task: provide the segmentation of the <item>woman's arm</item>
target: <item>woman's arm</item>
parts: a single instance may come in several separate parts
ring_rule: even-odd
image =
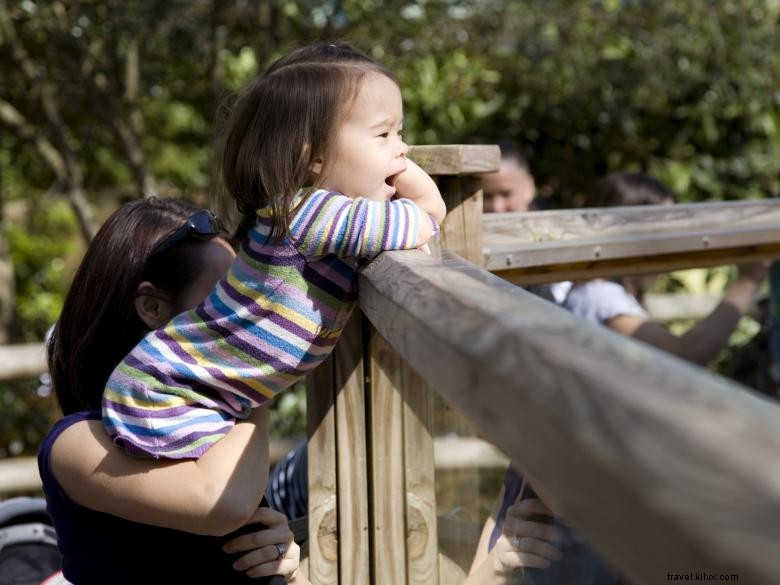
[[[72,425],[58,437],[52,449],[52,469],[65,494],[75,502],[90,509],[115,515],[133,521],[205,535],[225,535],[242,526],[257,508],[266,486],[268,474],[268,410],[262,407],[254,409],[248,420],[236,423],[232,430],[197,460],[164,461],[131,457],[110,441],[100,420],[85,421]]]
[[[608,320],[605,324],[618,332],[649,344],[696,364],[705,365],[712,361],[726,345],[741,316],[747,312],[767,273],[767,267],[761,263],[739,266],[739,276],[726,291],[721,302],[708,316],[698,322],[682,336],[675,336],[660,323],[650,320],[646,316],[620,315]]]

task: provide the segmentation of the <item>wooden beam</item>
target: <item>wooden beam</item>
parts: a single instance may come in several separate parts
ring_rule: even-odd
[[[46,357],[44,344],[40,343],[33,343],[21,345],[12,345],[0,346],[0,381],[16,379],[16,378],[33,377],[37,376],[47,371]]]
[[[690,204],[633,206],[484,214],[483,223],[487,247],[502,243],[535,242],[590,239],[594,238],[664,231],[684,232],[713,228],[754,226],[759,225],[780,225],[780,199],[696,203]]]
[[[387,341],[454,407],[468,417],[481,434],[505,452],[526,474],[549,505],[586,535],[633,583],[652,584],[666,580],[666,573],[706,572],[739,575],[740,582],[774,584],[780,571],[780,557],[775,554],[780,535],[780,477],[771,463],[780,451],[780,407],[753,393],[642,344],[573,317],[569,313],[456,258],[449,258],[447,267],[420,252],[385,252],[362,272],[360,307]]]
[[[311,582],[324,585],[339,585],[338,560],[339,551],[337,472],[334,378],[334,355],[332,355],[307,377],[308,471],[308,531],[309,535],[308,576]]]
[[[434,145],[430,146],[414,146],[409,149],[408,157],[415,162],[430,175],[469,175],[494,172],[498,172],[500,160],[500,148],[496,145]]]
[[[522,285],[568,280],[663,272],[685,268],[718,265],[775,258],[780,254],[780,231],[777,227],[780,216],[780,200],[693,204],[672,206],[647,206],[483,215],[485,267],[510,282]]]
[[[336,460],[338,483],[339,553],[339,583],[370,583],[369,525],[368,458],[364,359],[364,344],[362,326],[362,316],[359,311],[355,311],[346,326],[333,353],[335,366],[334,387],[336,406]]]

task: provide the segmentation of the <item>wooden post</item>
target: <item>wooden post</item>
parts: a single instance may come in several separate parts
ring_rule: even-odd
[[[371,327],[361,328],[360,314],[356,313],[342,336],[331,357],[310,376],[308,387],[309,455],[309,579],[316,584],[438,585],[440,579],[436,515],[432,426],[433,394],[421,379]],[[455,175],[496,171],[499,158],[497,147],[455,146],[415,147],[410,154],[430,175],[443,175],[440,185],[450,213],[442,226],[441,243],[482,266],[481,192],[475,178]]]

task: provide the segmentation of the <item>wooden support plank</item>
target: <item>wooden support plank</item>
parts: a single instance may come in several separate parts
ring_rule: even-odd
[[[406,558],[404,461],[403,412],[401,365],[400,357],[379,334],[372,332],[370,346],[370,370],[369,411],[371,471],[372,540],[373,580],[374,585],[404,585],[406,581]]]
[[[362,315],[356,310],[347,325],[335,349],[336,426],[339,528],[339,564],[340,584],[370,583],[369,530],[366,417],[363,354],[364,350],[362,326]]]
[[[568,280],[582,280],[646,274],[656,274],[686,269],[769,260],[780,258],[780,244],[773,244],[721,249],[703,250],[685,253],[653,255],[650,251],[647,255],[629,256],[600,260],[594,260],[566,263],[551,257],[550,263],[536,266],[493,270],[496,276],[519,286],[557,282]],[[533,256],[534,252],[529,250],[526,255]]]
[[[0,346],[0,381],[9,380],[26,377],[33,377],[47,371],[45,347],[43,343],[33,343],[29,344]]]
[[[500,148],[496,145],[437,145],[433,146],[412,146],[409,150],[408,157],[414,161],[430,175],[456,175],[489,173],[498,171],[500,162]]]
[[[780,216],[780,200],[707,203],[668,206],[648,206],[521,213],[486,214],[483,218],[485,249],[485,267],[508,281],[521,285],[669,271],[678,269],[775,258],[780,252],[780,231],[777,227]]]
[[[401,389],[403,401],[403,436],[405,481],[407,580],[408,585],[439,585],[437,515],[434,464],[433,414],[433,392],[424,381],[405,361],[401,360]]]
[[[621,235],[633,235],[671,231],[681,233],[705,229],[729,227],[743,227],[780,224],[780,199],[696,203],[692,204],[633,206],[487,214],[483,218],[486,247],[504,243],[535,242],[593,239]]]
[[[771,584],[780,572],[780,558],[775,553],[780,536],[780,477],[771,462],[780,450],[780,407],[752,393],[642,344],[577,319],[565,311],[455,258],[446,267],[421,252],[392,252],[382,255],[361,274],[361,308],[389,343],[452,405],[469,418],[482,435],[503,450],[527,475],[549,505],[586,535],[634,584],[652,584],[666,580],[666,574],[696,571],[739,575],[740,583]]]
[[[473,177],[440,177],[438,183],[448,210],[447,215],[441,226],[440,243],[441,249],[450,250],[478,265],[483,264],[482,213],[482,193],[480,179]]]
[[[335,421],[334,358],[333,354],[307,377],[308,469],[309,542],[308,575],[310,581],[319,585],[339,585],[338,563],[339,543],[338,529],[336,436]]]

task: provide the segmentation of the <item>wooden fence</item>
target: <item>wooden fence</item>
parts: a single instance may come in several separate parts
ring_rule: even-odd
[[[438,395],[473,424],[479,435],[497,446],[531,481],[550,506],[578,528],[634,584],[666,582],[668,573],[738,574],[740,583],[770,584],[780,575],[780,476],[772,459],[780,450],[780,408],[741,387],[649,347],[572,317],[569,313],[507,282],[525,284],[602,275],[647,272],[780,256],[780,205],[774,201],[688,205],[657,209],[582,210],[482,217],[478,174],[497,169],[499,153],[494,146],[417,147],[410,155],[438,180],[450,210],[434,257],[415,251],[383,254],[360,275],[360,308],[331,357],[311,376],[308,392],[309,444],[309,551],[307,571],[315,584],[456,584],[463,572],[442,544],[448,536],[443,519],[437,516],[435,447],[441,443],[434,430]]]
[[[780,209],[774,202],[705,205],[644,211],[663,223],[648,222],[647,237],[635,232],[636,223],[646,223],[637,209],[540,213],[481,218],[481,195],[468,162],[473,151],[482,171],[490,154],[481,147],[460,147],[463,167],[451,166],[440,181],[450,212],[443,226],[442,248],[457,251],[435,259],[418,252],[385,253],[365,270],[360,279],[360,303],[364,319],[355,318],[328,363],[315,373],[309,392],[310,576],[314,583],[443,584],[458,582],[451,560],[441,553],[436,511],[432,421],[434,391],[472,422],[478,432],[508,454],[553,508],[578,527],[595,546],[635,583],[659,583],[671,573],[737,574],[741,583],[773,583],[780,572],[780,559],[772,553],[780,539],[780,477],[771,462],[780,445],[780,408],[753,393],[654,349],[585,322],[481,269],[482,263],[514,283],[552,282],[563,277],[645,272],[776,256],[780,247],[780,232],[767,224]],[[513,219],[537,227],[548,217],[550,225],[604,225],[600,233],[566,230],[567,241],[523,246],[512,227]],[[612,232],[629,221],[623,240]],[[566,252],[548,253],[555,245]]]

